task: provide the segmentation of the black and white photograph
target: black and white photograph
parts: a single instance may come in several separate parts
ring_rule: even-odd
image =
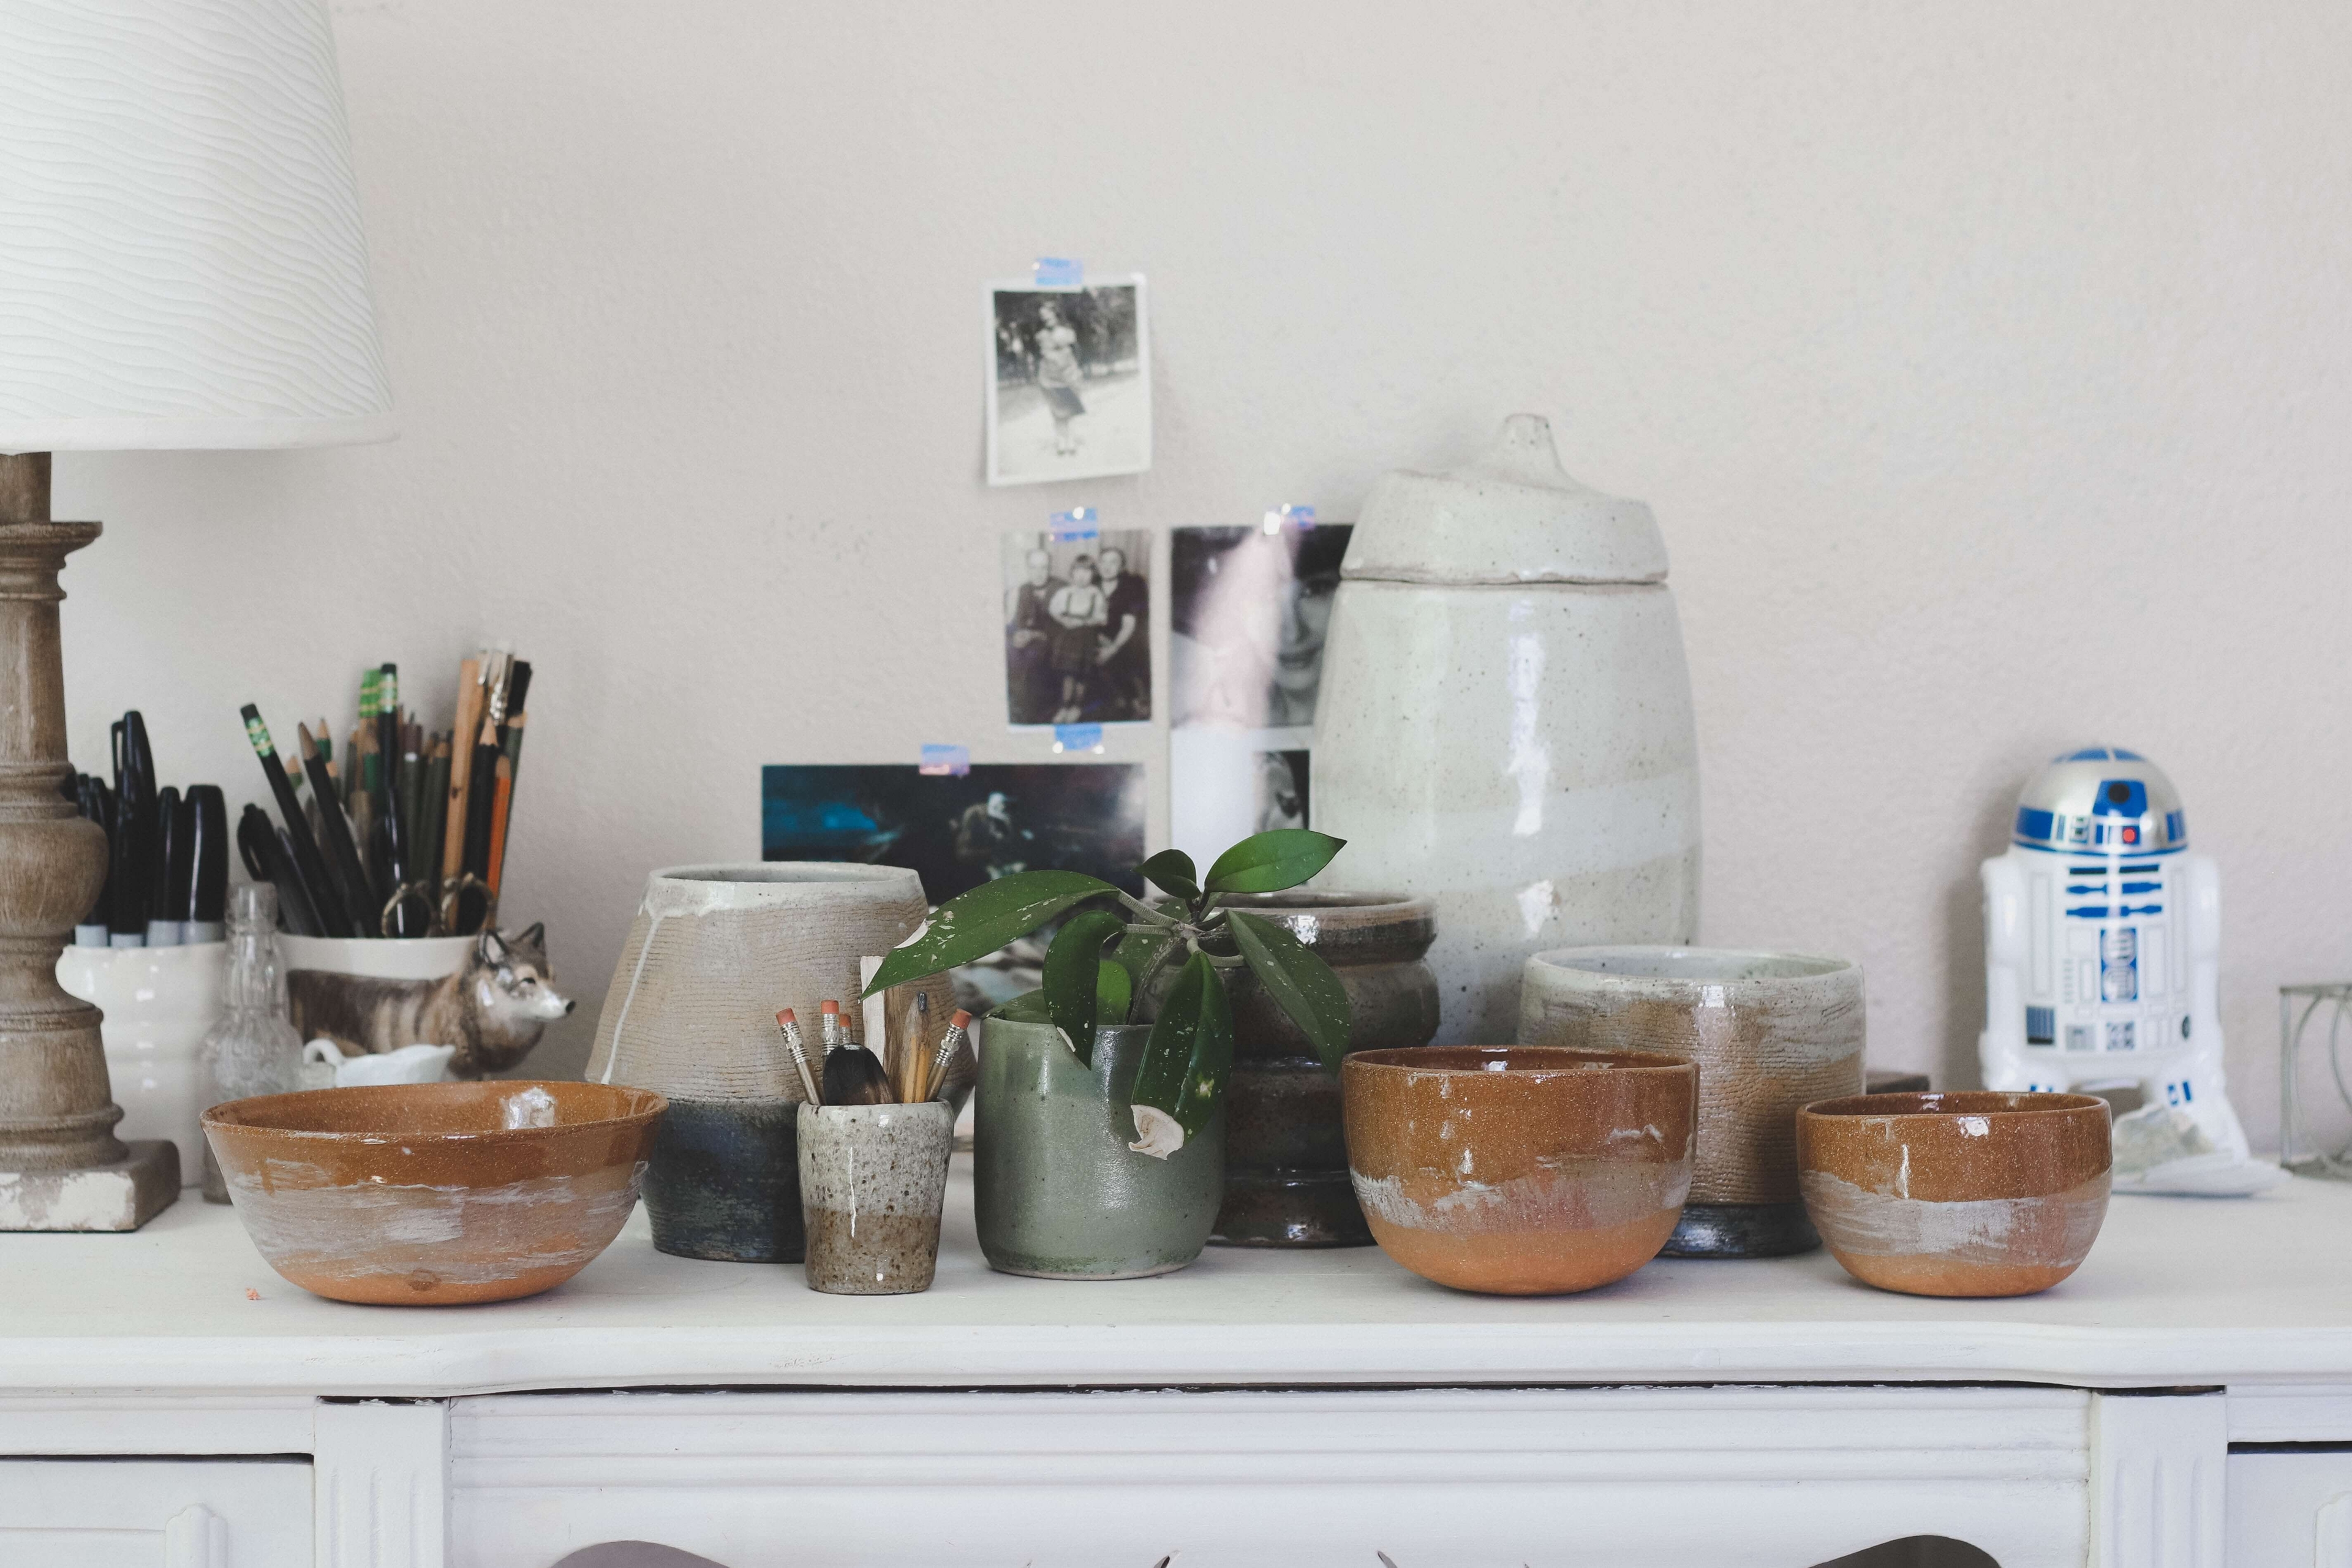
[[[1006,534],[1003,545],[1003,611],[1008,719],[1013,726],[1141,722],[1151,719],[1150,596],[1147,574],[1150,567],[1150,535],[1147,530],[1020,531]]]
[[[1176,528],[1171,533],[1170,703],[1173,728],[1206,726],[1244,731],[1307,728],[1313,724],[1324,643],[1351,527],[1342,523],[1315,526]]]
[[[1152,443],[1149,347],[1142,275],[1129,275],[1112,284],[1041,289],[1028,282],[992,284],[985,292],[987,342],[986,408],[988,482],[992,485],[1024,484],[1143,472],[1150,467]]]
[[[1024,870],[1063,869],[1086,872],[1140,895],[1135,868],[1145,857],[1146,769],[1138,763],[974,764],[967,774],[925,774],[917,764],[769,764],[761,772],[761,859],[849,861],[911,868],[920,877],[928,901],[933,906],[986,882]],[[980,1014],[1039,984],[1045,932],[951,973],[959,1005]]]

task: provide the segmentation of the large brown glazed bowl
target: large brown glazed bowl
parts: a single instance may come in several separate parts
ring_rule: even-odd
[[[1341,1077],[1350,1177],[1378,1245],[1404,1268],[1444,1285],[1486,1293],[1531,1295],[1579,1292],[1625,1278],[1655,1256],[1675,1227],[1690,1185],[1698,1068],[1658,1056],[1516,1047],[1438,1047],[1360,1052],[1346,1058]]]
[[[203,1124],[241,1221],[262,1256],[287,1279],[321,1297],[375,1304],[452,1304],[509,1300],[543,1291],[572,1277],[611,1243],[630,1214],[664,1097],[649,1090],[578,1082],[488,1081],[342,1088],[232,1100],[206,1110]]]
[[[1802,1192],[1811,1217],[1841,1265],[1864,1282],[1895,1292],[1948,1297],[2015,1296],[2044,1290],[2070,1276],[2088,1254],[2103,1222],[2109,1194],[2111,1158],[2108,1107],[2094,1096],[2059,1093],[1950,1092],[1863,1095],[1818,1102],[1797,1113],[1797,1142]]]

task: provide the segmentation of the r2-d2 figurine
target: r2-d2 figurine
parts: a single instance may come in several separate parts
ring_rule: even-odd
[[[2142,1108],[2116,1121],[2115,1190],[2221,1194],[2257,1191],[2284,1178],[2276,1167],[2252,1162],[2245,1135],[2226,1095],[2217,999],[2220,913],[2218,870],[2210,858],[2188,853],[2185,818],[2176,790],[2159,769],[2131,751],[2093,746],[2056,758],[2021,794],[2008,851],[1984,862],[1988,1020],[1979,1042],[1983,1082],[1996,1091],[2137,1086]]]

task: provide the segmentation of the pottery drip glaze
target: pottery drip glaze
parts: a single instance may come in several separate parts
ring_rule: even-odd
[[[1223,1198],[1213,1240],[1228,1245],[1297,1247],[1370,1246],[1373,1240],[1349,1181],[1339,1079],[1325,1070],[1312,1045],[1248,970],[1227,972],[1235,1028],[1235,1058],[1226,1089],[1226,1158]],[[1435,932],[1431,902],[1392,894],[1294,890],[1237,897],[1229,902],[1281,924],[1329,964],[1349,995],[1351,1012],[1349,1050],[1416,1047],[1428,1043],[1438,1025],[1437,983],[1423,957]]]
[[[1315,741],[1314,826],[1348,839],[1347,875],[1432,899],[1438,931],[1428,958],[1441,983],[1440,1043],[1507,1038],[1517,1024],[1523,961],[1545,948],[1604,942],[1687,942],[1696,931],[1699,839],[1696,737],[1687,670],[1663,542],[1647,505],[1592,491],[1561,471],[1544,420],[1519,414],[1480,460],[1451,474],[1390,473],[1373,488],[1352,533],[1325,652]]]
[[[1654,1257],[1675,1227],[1690,1184],[1698,1074],[1695,1068],[1661,1058],[1536,1047],[1444,1047],[1361,1053],[1343,1066],[1350,1175],[1376,1240],[1401,1265],[1440,1283],[1491,1294],[1549,1294],[1583,1290],[1623,1278]]]
[[[670,868],[652,873],[607,991],[586,1075],[593,1081],[653,1088],[670,1099],[647,1173],[646,1198],[657,1249],[683,1256],[743,1262],[800,1262],[805,1249],[795,1140],[803,1092],[774,1020],[784,1006],[813,1021],[828,997],[851,1005],[861,986],[857,960],[886,953],[920,928],[928,913],[923,889],[913,870],[844,863],[761,862]],[[919,983],[940,1019],[954,1008],[950,981],[940,974]],[[959,1105],[974,1072],[968,1050],[948,1066],[949,1093]]]
[[[2104,1100],[2078,1094],[1977,1093],[1859,1095],[1807,1107],[1797,1120],[1803,1198],[1829,1248],[1849,1272],[1870,1285],[1906,1293],[1942,1296],[2011,1296],[2043,1290],[2070,1276],[2086,1257],[2104,1220],[2111,1176],[2109,1114]]]
[[[473,1082],[346,1088],[235,1100],[206,1111],[204,1125],[241,1223],[268,1262],[290,1282],[329,1299],[379,1304],[444,1304],[502,1300],[537,1293],[570,1279],[612,1242],[631,1212],[662,1097],[646,1090],[576,1083]]]

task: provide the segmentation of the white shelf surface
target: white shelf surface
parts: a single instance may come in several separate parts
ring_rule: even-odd
[[[1097,1387],[2020,1381],[2107,1387],[2352,1384],[2352,1185],[2301,1179],[2251,1200],[2116,1197],[2098,1244],[2074,1279],[2038,1298],[1961,1302],[1891,1295],[1853,1283],[1826,1252],[1766,1262],[1658,1260],[1621,1284],[1576,1297],[1530,1300],[1465,1296],[1417,1279],[1373,1248],[1307,1252],[1210,1248],[1193,1268],[1150,1280],[1096,1284],[1028,1280],[987,1270],[974,1238],[965,1160],[959,1158],[937,1285],[917,1297],[845,1299],[810,1292],[798,1266],[721,1265],[656,1252],[641,1208],[615,1244],[570,1284],[529,1300],[467,1308],[367,1308],[315,1299],[270,1271],[229,1211],[190,1194],[141,1232],[123,1236],[0,1235],[0,1393],[436,1395],[540,1389],[667,1386]]]

